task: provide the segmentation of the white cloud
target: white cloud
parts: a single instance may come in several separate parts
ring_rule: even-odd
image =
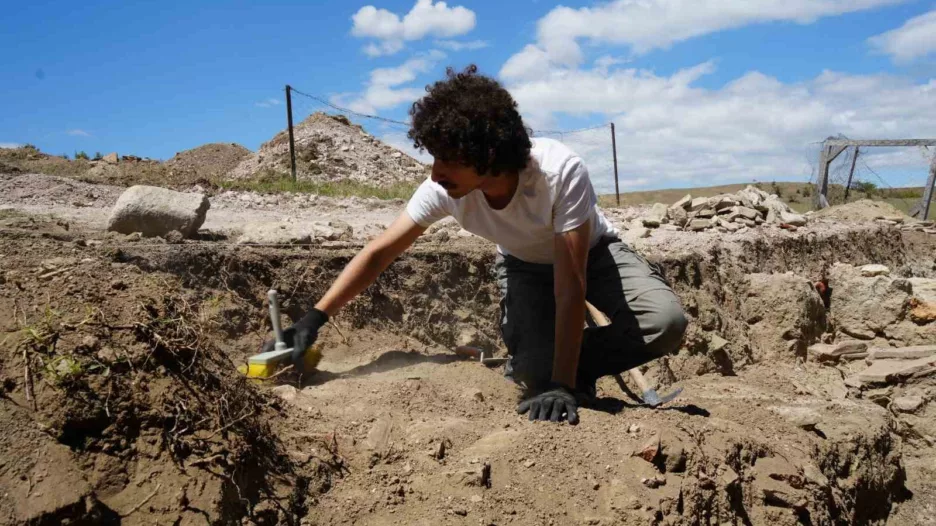
[[[372,38],[378,40],[379,44],[370,43],[363,51],[370,56],[377,56],[393,54],[403,49],[405,41],[419,40],[429,36],[441,38],[448,38],[463,35],[475,28],[476,20],[474,12],[462,6],[449,7],[445,2],[429,0],[417,0],[412,9],[402,17],[385,9],[380,9],[370,5],[361,8],[352,17],[352,35],[363,38]]]
[[[84,137],[91,137],[90,133],[84,130],[80,129],[72,129],[66,131],[66,134],[71,136]]]
[[[388,40],[378,43],[371,43],[364,47],[363,50],[365,54],[372,58],[388,55],[392,55],[400,51],[404,48],[404,42],[397,40]]]
[[[636,183],[673,186],[738,181],[809,178],[817,161],[819,140],[841,133],[852,138],[906,138],[933,136],[932,115],[936,115],[936,79],[921,84],[902,77],[883,75],[856,75],[827,71],[808,81],[788,84],[754,70],[715,90],[698,87],[698,79],[715,71],[716,63],[709,61],[663,76],[635,68],[605,71],[601,63],[590,69],[548,67],[539,77],[514,79],[506,85],[518,102],[528,125],[538,128],[548,124],[552,128],[562,115],[616,123],[620,179]],[[552,136],[566,142],[585,159],[597,188],[613,192],[612,154],[608,127],[592,131]],[[917,152],[890,154],[867,149],[864,159],[871,166],[919,170],[922,185],[928,161]]]
[[[666,48],[675,43],[706,34],[753,24],[778,21],[806,24],[826,16],[831,16],[905,2],[909,0],[674,0],[615,0],[595,7],[572,8],[561,6],[555,8],[537,22],[537,45],[555,62],[569,66],[581,65],[583,56],[577,40],[587,39],[594,43],[627,44],[638,54],[657,48]]]
[[[472,51],[489,47],[489,42],[481,40],[467,41],[443,40],[436,40],[435,45],[444,49],[456,52],[463,51]]]
[[[19,148],[24,145],[19,143],[5,142],[0,142],[0,148],[12,149]]]
[[[281,100],[274,98],[269,98],[263,101],[255,103],[255,106],[265,108],[276,106],[281,104]]]
[[[427,54],[415,57],[396,67],[388,68],[378,68],[371,71],[370,78],[364,92],[347,102],[347,96],[340,96],[332,99],[334,104],[339,105],[347,104],[348,108],[356,112],[368,114],[373,114],[382,109],[388,109],[403,103],[413,102],[425,93],[421,88],[405,87],[398,87],[415,80],[419,74],[428,72],[437,62],[446,56],[442,51],[434,50]]]
[[[523,79],[530,80],[547,76],[550,70],[552,64],[547,53],[540,48],[532,44],[526,46],[522,51],[510,57],[501,68],[500,72],[500,76],[506,79]]]
[[[929,12],[910,19],[901,27],[870,38],[868,41],[870,45],[879,51],[891,55],[896,62],[907,62],[936,53],[936,9]]]

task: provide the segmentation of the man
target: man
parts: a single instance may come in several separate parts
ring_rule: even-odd
[[[321,325],[368,286],[434,222],[452,215],[464,229],[497,243],[496,272],[501,294],[501,328],[510,357],[505,374],[528,389],[517,410],[535,420],[578,422],[578,406],[594,397],[596,380],[605,375],[620,373],[678,349],[687,323],[678,299],[657,270],[617,238],[616,233],[600,211],[584,162],[564,145],[552,139],[530,139],[511,95],[494,80],[479,74],[473,65],[459,74],[448,68],[446,79],[435,83],[411,109],[412,127],[407,136],[434,157],[431,177],[416,190],[405,210],[381,235],[369,243],[346,267],[316,306],[283,335],[302,354],[314,341]],[[586,299],[611,319],[611,325],[584,330]]]

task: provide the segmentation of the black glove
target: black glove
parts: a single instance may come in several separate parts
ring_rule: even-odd
[[[313,308],[292,326],[283,331],[283,340],[287,347],[293,349],[292,358],[294,366],[299,373],[304,372],[303,357],[306,350],[313,345],[317,338],[319,329],[329,320],[328,314],[317,309]],[[266,342],[263,348],[263,352],[268,352],[273,350],[275,346],[275,338]]]
[[[572,425],[577,424],[579,420],[577,410],[578,406],[576,398],[570,389],[560,384],[552,384],[546,391],[526,399],[518,405],[517,410],[520,415],[529,411],[529,417],[531,421],[537,420],[558,422],[564,418]]]

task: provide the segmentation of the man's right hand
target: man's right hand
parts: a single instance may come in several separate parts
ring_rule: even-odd
[[[306,350],[314,344],[317,338],[319,329],[329,320],[326,312],[313,308],[297,322],[292,326],[283,331],[283,340],[287,347],[293,349],[292,358],[294,366],[298,372],[303,373],[303,357]],[[263,352],[268,352],[274,350],[275,338],[266,342],[263,348]]]

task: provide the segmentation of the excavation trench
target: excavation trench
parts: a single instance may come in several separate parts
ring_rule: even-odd
[[[739,244],[715,244],[703,252],[667,253],[654,257],[683,302],[691,323],[682,350],[648,369],[649,378],[662,387],[677,381],[687,392],[681,403],[661,412],[638,407],[607,380],[600,383],[601,407],[586,411],[583,425],[546,427],[526,423],[514,414],[517,391],[495,371],[458,359],[450,350],[459,343],[502,352],[491,249],[477,244],[419,245],[396,262],[322,333],[326,353],[320,371],[297,389],[289,376],[258,385],[243,382],[233,369],[270,337],[265,298],[270,287],[280,290],[286,315],[294,319],[311,306],[353,256],[357,248],[279,249],[211,245],[104,245],[74,249],[64,241],[19,234],[7,238],[21,268],[41,268],[51,255],[74,250],[74,273],[50,278],[64,296],[48,295],[50,282],[24,276],[3,284],[9,291],[0,307],[10,313],[7,333],[46,322],[39,339],[3,348],[4,410],[26,422],[36,420],[66,461],[70,475],[47,482],[76,487],[69,498],[35,504],[34,492],[18,489],[0,507],[9,516],[53,523],[65,516],[105,522],[200,520],[219,524],[247,518],[257,524],[306,522],[311,524],[458,523],[465,517],[500,525],[508,516],[519,523],[624,523],[859,524],[885,520],[906,496],[901,440],[891,414],[873,403],[848,398],[840,376],[813,364],[795,364],[826,329],[825,312],[785,333],[774,350],[761,348],[769,334],[749,324],[760,285],[788,272],[807,284],[821,283],[832,263],[882,263],[907,273],[932,272],[932,253],[918,251],[896,230],[864,227],[835,232]],[[37,439],[25,429],[3,447],[12,452]],[[34,403],[27,400],[23,360],[32,365]],[[43,466],[25,464],[6,474],[32,473]]]

